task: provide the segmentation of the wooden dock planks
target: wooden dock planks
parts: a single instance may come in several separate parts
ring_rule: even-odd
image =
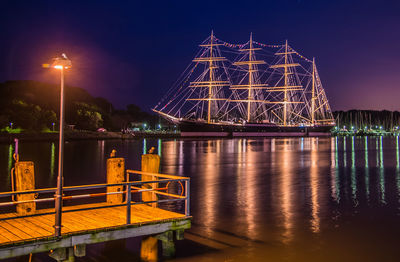
[[[109,228],[121,226],[125,226],[126,220],[126,206],[119,207],[107,207],[99,209],[69,212],[63,213],[62,220],[63,227],[62,232],[63,235],[68,234],[68,235],[80,232],[89,232],[92,230],[98,230],[104,228]],[[0,221],[0,247],[12,243],[16,243],[34,239],[41,239],[54,236],[54,214],[47,214],[38,216],[23,218],[17,218]],[[144,204],[139,205],[132,205],[131,212],[131,224],[162,221],[168,219],[185,218],[184,214],[164,210],[159,208],[155,208]],[[81,208],[104,207],[108,203],[97,203],[95,204],[90,204],[74,206],[67,206],[62,209],[65,211]],[[0,214],[0,219],[10,217],[16,217],[17,213],[11,213],[7,214]],[[38,213],[54,212],[54,209],[45,209],[35,211]]]

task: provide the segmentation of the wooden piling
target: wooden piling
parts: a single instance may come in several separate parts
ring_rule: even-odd
[[[141,253],[140,255],[142,260],[145,261],[157,261],[158,259],[158,239],[152,236],[145,236],[147,237],[143,237],[141,244]]]
[[[109,184],[116,183],[120,183],[125,181],[125,162],[124,158],[110,158],[108,159],[107,160],[107,183]],[[123,194],[121,193],[122,194],[117,194],[107,195],[107,203],[112,204],[121,204],[123,201]],[[112,187],[107,187],[107,193],[112,192],[122,192],[123,190],[123,186],[110,186]]]
[[[155,173],[159,173],[160,163],[160,156],[155,154],[144,154],[146,155],[142,155],[142,171],[146,172]],[[155,193],[151,192],[142,192],[142,201],[157,201],[157,196]],[[159,184],[155,183],[153,184],[145,184],[141,187],[147,189],[153,188],[157,188]],[[157,179],[152,176],[146,175],[142,175],[142,181],[156,180]],[[148,204],[153,207],[157,207],[157,203]]]
[[[67,248],[59,248],[52,250],[49,252],[49,256],[57,261],[63,261],[67,260]]]
[[[75,260],[74,251],[74,247],[70,247],[66,248],[60,248],[53,250],[50,251],[49,256],[59,262],[74,262]]]
[[[34,163],[31,161],[20,161],[15,163],[15,190],[17,191],[34,190],[35,188],[34,167]],[[36,203],[32,202],[28,202],[30,203],[25,203],[17,204],[17,213],[20,215],[27,215],[34,214],[36,210]],[[35,194],[20,194],[16,196],[16,200],[19,201],[33,200],[35,198]]]
[[[161,239],[162,247],[162,251],[163,257],[170,258],[174,256],[175,256],[175,246],[173,236],[173,231],[168,231],[161,234],[157,235],[157,237],[160,241]]]
[[[86,244],[82,244],[78,245],[75,245],[74,248],[74,255],[77,257],[82,257],[86,256]]]

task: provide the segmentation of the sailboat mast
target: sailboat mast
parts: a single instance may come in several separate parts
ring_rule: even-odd
[[[207,123],[210,123],[211,119],[211,106],[212,92],[213,74],[213,30],[211,33],[210,56],[209,65],[209,80],[208,105],[208,112]]]
[[[284,97],[283,102],[284,106],[283,111],[283,125],[286,126],[287,124],[287,101],[288,101],[287,97],[288,79],[288,72],[287,68],[288,60],[288,43],[286,39],[285,48],[285,57],[284,76]]]
[[[311,124],[314,125],[315,121],[315,98],[316,100],[315,93],[315,58],[313,58],[312,67],[312,89],[311,106]]]
[[[251,118],[250,120],[251,111],[250,113],[251,108],[252,90],[253,79],[252,74],[253,74],[252,69],[252,57],[253,47],[252,36],[252,32],[250,36],[249,55],[249,62],[248,66],[249,72],[249,79],[248,94],[247,113],[247,122],[250,122]]]

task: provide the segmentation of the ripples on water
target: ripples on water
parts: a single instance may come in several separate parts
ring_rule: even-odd
[[[193,226],[185,235],[186,239],[177,243],[177,261],[379,261],[395,261],[398,256],[400,225],[400,182],[399,137],[335,137],[331,138],[307,138],[188,140],[84,141],[66,143],[65,151],[65,185],[105,182],[105,160],[113,148],[117,149],[118,155],[127,158],[127,168],[140,169],[140,155],[153,145],[162,158],[162,173],[191,176],[191,186]],[[31,160],[35,161],[36,183],[38,187],[55,186],[57,170],[57,145],[53,143],[20,143],[21,160]],[[88,250],[88,256],[80,261],[115,261],[116,257],[125,261],[136,260],[140,241],[136,239],[92,246]],[[12,164],[13,145],[1,144],[0,149],[1,191],[10,191],[9,173]],[[38,261],[47,261],[46,255],[37,255]]]

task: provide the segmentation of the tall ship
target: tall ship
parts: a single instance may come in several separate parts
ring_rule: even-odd
[[[182,136],[307,136],[328,135],[335,122],[315,64],[315,59],[310,60],[297,52],[286,42],[280,45],[273,45],[263,44],[253,40],[252,33],[247,43],[241,44],[231,44],[216,38],[213,33],[199,45],[199,50],[195,57],[173,86],[152,110],[180,128]]]

